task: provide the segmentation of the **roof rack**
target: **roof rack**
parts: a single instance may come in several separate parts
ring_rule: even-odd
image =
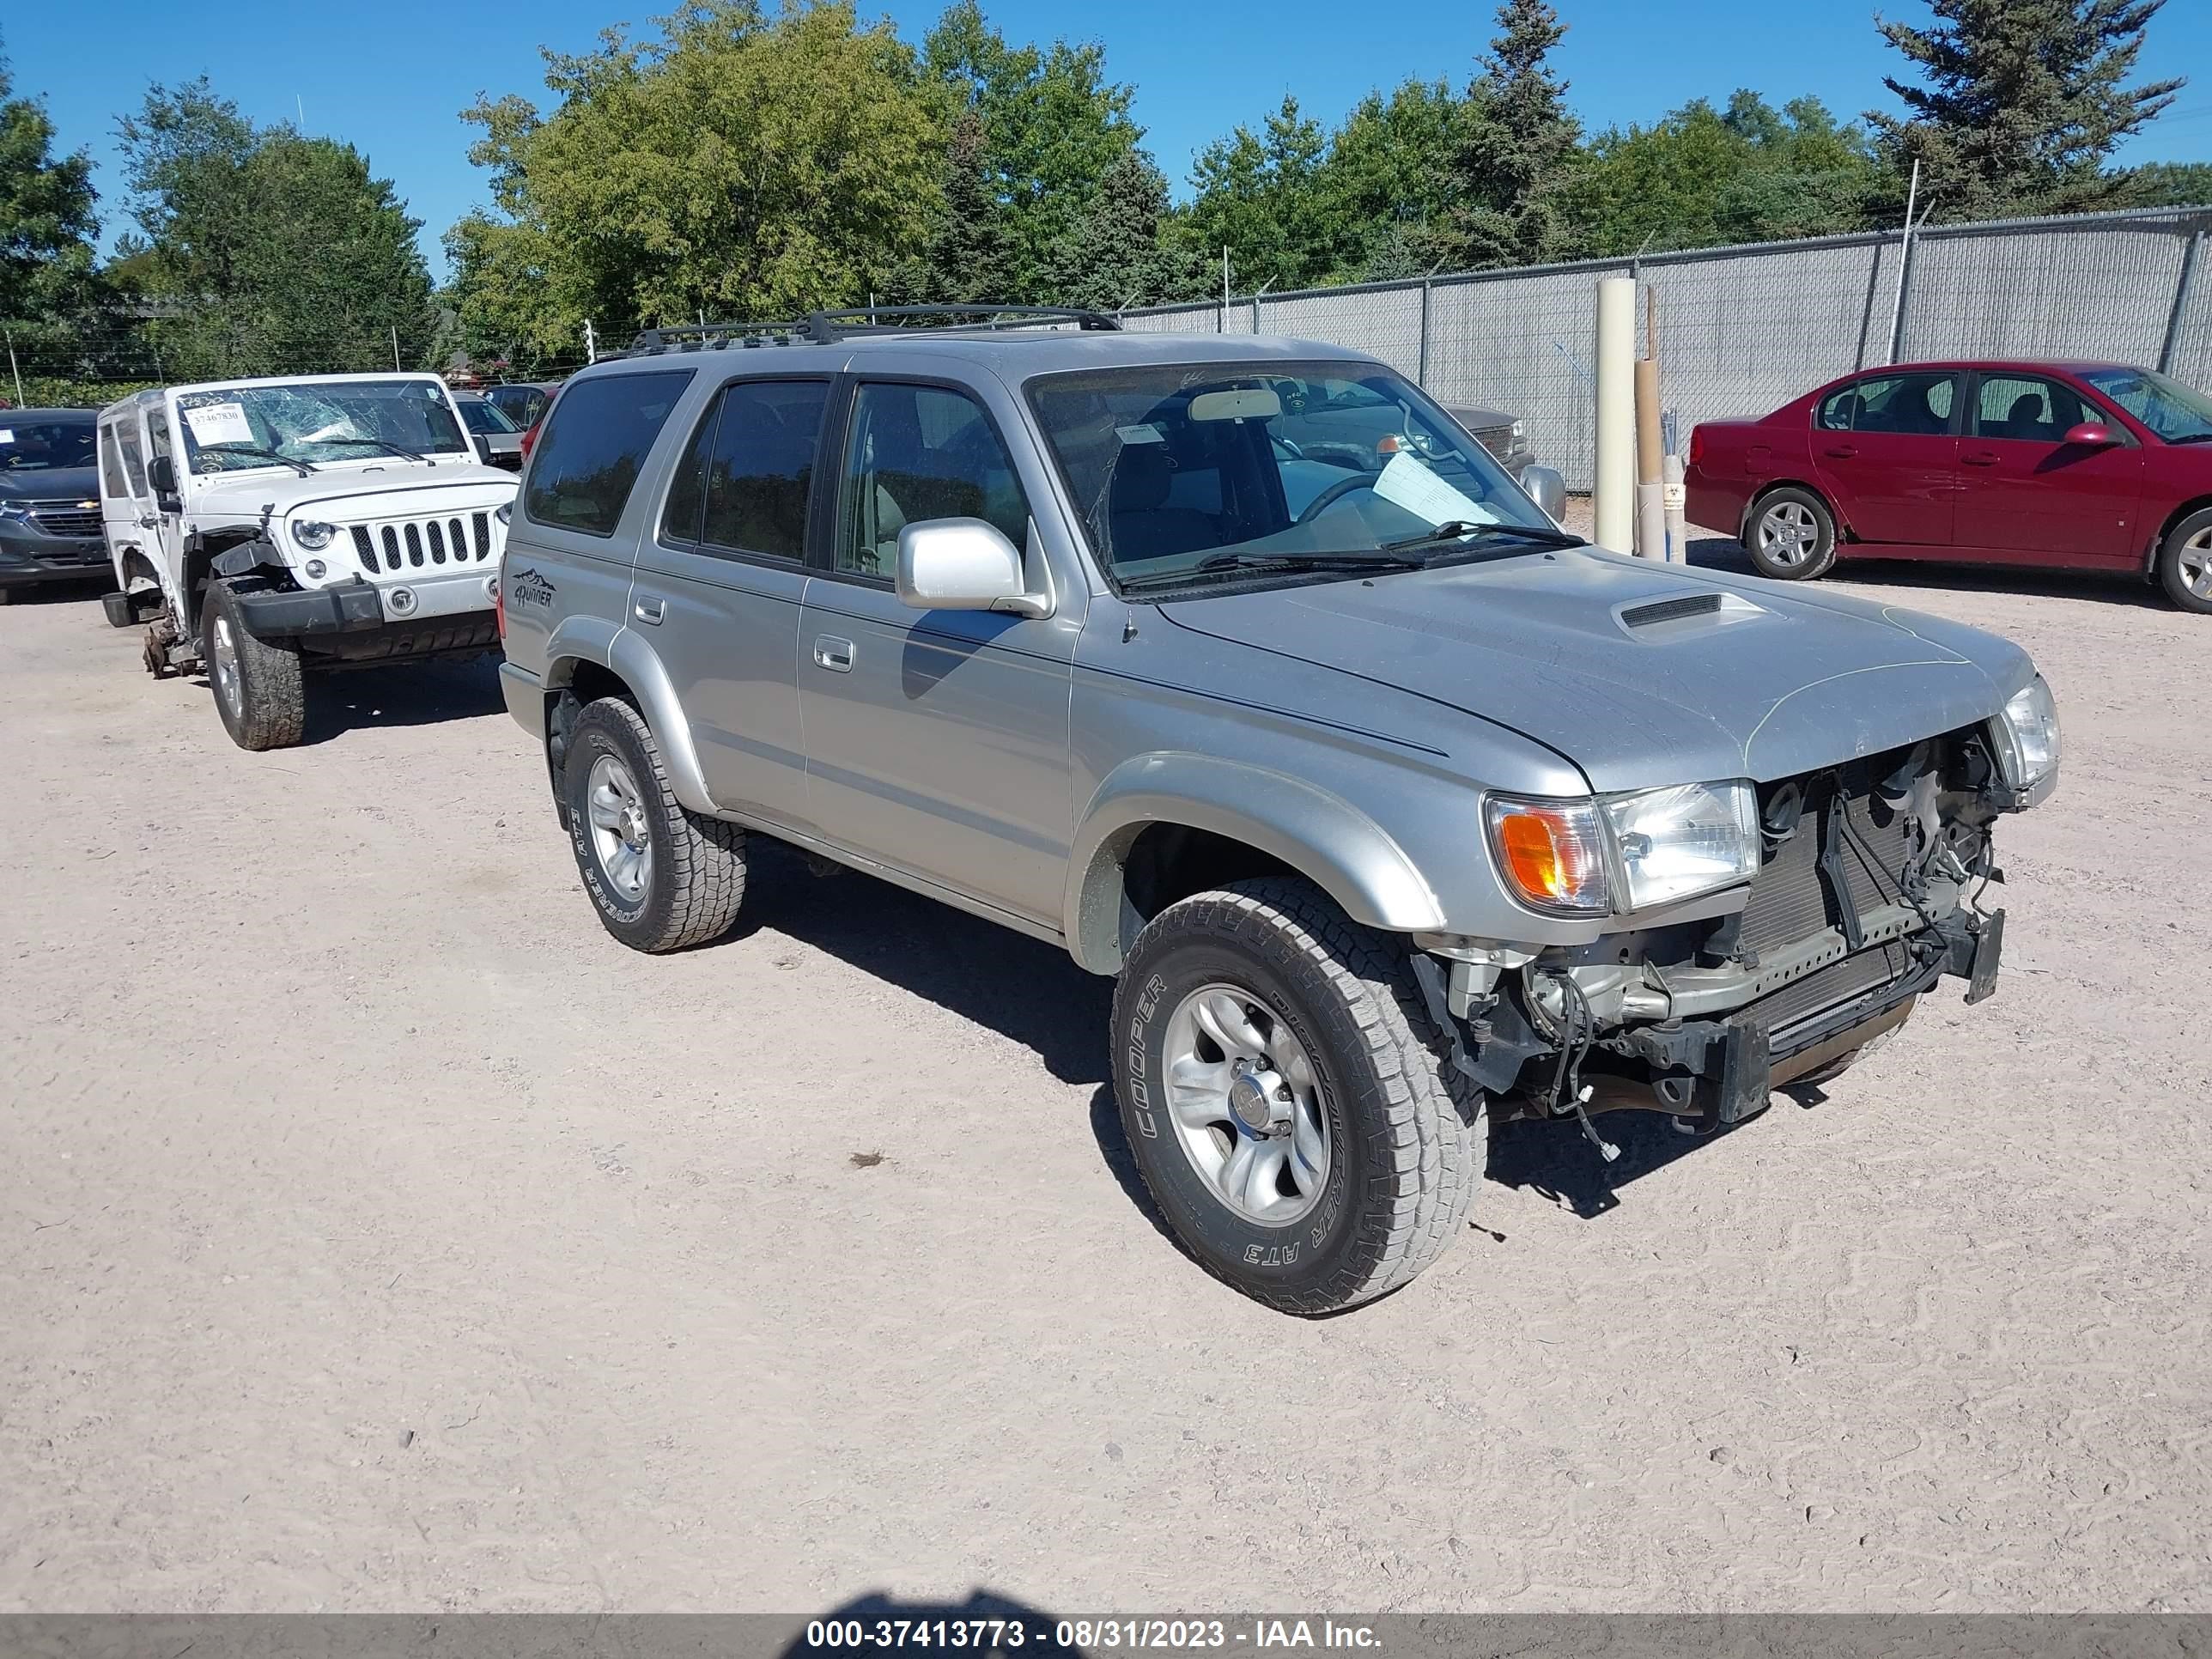
[[[949,319],[926,326],[945,330],[995,330],[1054,323],[1073,323],[1082,331],[1121,331],[1121,320],[1109,313],[1073,307],[978,303],[847,307],[817,311],[797,321],[703,323],[647,328],[637,334],[629,352],[617,355],[655,355],[672,349],[790,345],[803,343],[829,343],[855,336],[915,331],[923,318]]]

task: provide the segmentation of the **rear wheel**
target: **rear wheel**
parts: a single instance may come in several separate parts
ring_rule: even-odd
[[[297,647],[258,639],[246,630],[233,589],[219,580],[210,586],[203,613],[202,650],[218,713],[226,730],[239,747],[257,751],[295,745],[303,735],[305,714],[304,671]]]
[[[1139,936],[1118,984],[1113,1015],[1117,1090],[1126,1134],[1146,1183],[1176,1237],[1207,1270],[1250,1297],[1285,1311],[1319,1315],[1369,1301],[1407,1282],[1434,1260],[1461,1231],[1482,1165],[1483,1096],[1449,1066],[1449,1037],[1428,1012],[1403,944],[1352,922],[1323,895],[1304,882],[1269,878],[1202,893],[1167,908]]]
[[[1789,486],[1775,489],[1759,500],[1751,513],[1743,543],[1759,574],[1778,580],[1809,580],[1825,574],[1834,562],[1837,531],[1832,514],[1819,495],[1801,487]]]
[[[2192,514],[2173,527],[2162,543],[2157,563],[2160,581],[2171,599],[2181,609],[2198,613],[2212,613],[2212,507]]]

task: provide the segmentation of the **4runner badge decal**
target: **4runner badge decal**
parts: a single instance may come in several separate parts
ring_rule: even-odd
[[[506,598],[508,604],[519,606],[538,605],[550,608],[556,590],[552,584],[534,569],[527,568],[510,574],[506,587]]]

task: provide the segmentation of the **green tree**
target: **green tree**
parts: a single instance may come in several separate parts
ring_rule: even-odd
[[[173,313],[149,325],[172,373],[185,376],[377,368],[392,363],[395,337],[403,362],[420,363],[435,325],[429,280],[416,240],[419,223],[352,146],[303,136],[288,125],[258,131],[202,78],[180,88],[152,87],[140,112],[120,121],[118,133],[140,234],[124,246],[136,289]]]
[[[92,296],[93,238],[98,228],[90,161],[82,150],[57,159],[53,153],[54,127],[39,101],[12,97],[12,82],[5,58],[0,56],[0,320],[38,322],[82,311]]]
[[[2212,163],[2152,163],[2132,169],[2126,176],[2125,204],[2137,207],[2212,206]]]
[[[1181,222],[1187,241],[1215,270],[1224,247],[1229,249],[1233,283],[1243,293],[1267,285],[1283,290],[1313,286],[1331,273],[1331,228],[1322,223],[1321,173],[1328,141],[1321,125],[1302,113],[1295,96],[1286,94],[1278,110],[1266,117],[1258,133],[1241,123],[1228,137],[1215,141],[1198,155],[1190,178],[1196,195]]]
[[[790,315],[812,307],[856,303],[923,249],[939,207],[944,126],[920,82],[914,55],[886,22],[860,27],[850,3],[787,3],[772,17],[750,0],[702,0],[662,21],[660,38],[641,43],[611,29],[590,54],[546,54],[546,84],[560,100],[547,115],[521,99],[484,100],[464,114],[486,130],[471,157],[489,170],[495,210],[457,226],[459,271],[451,300],[468,331],[512,325],[518,301],[538,287],[548,321],[534,325],[538,337],[589,316],[609,339],[624,325]]]
[[[1463,140],[1464,106],[1443,82],[1407,81],[1388,97],[1373,91],[1352,108],[1332,137],[1316,185],[1321,219],[1329,235],[1329,280],[1382,280],[1420,276],[1455,251],[1450,235],[1458,198],[1454,168]]]
[[[1084,216],[1059,245],[1050,284],[1056,302],[1100,310],[1115,310],[1186,297],[1203,287],[1203,275],[1187,246],[1168,237],[1170,213],[1167,182],[1156,166],[1139,150],[1127,152],[1109,167]]]
[[[1009,262],[1000,298],[1027,303],[1045,300],[1057,249],[1088,215],[1095,194],[1114,164],[1137,149],[1143,133],[1129,117],[1133,88],[1107,79],[1103,46],[1096,43],[1011,46],[973,0],[954,0],[925,38],[921,56],[921,73],[955,111],[970,112],[981,124],[983,168],[1006,236]]]
[[[1549,56],[1567,32],[1547,0],[1504,0],[1497,13],[1499,32],[1469,88],[1458,151],[1457,253],[1469,265],[1511,264],[1570,257],[1577,251],[1571,227],[1561,210],[1561,197],[1577,163],[1581,128],[1565,103],[1567,86],[1549,67]]]
[[[2069,210],[2111,203],[2125,191],[2125,176],[2106,172],[2105,164],[2117,146],[2168,107],[2184,81],[2172,78],[2130,86],[2148,23],[2166,0],[1929,0],[1935,26],[1925,29],[1877,19],[1881,33],[1922,77],[1917,82],[1885,76],[1885,83],[1906,107],[1905,118],[1875,111],[1867,116],[1880,145],[1901,172],[1917,159],[1938,216],[1957,220]]]
[[[1023,288],[1015,275],[1015,245],[1009,217],[996,193],[998,182],[981,119],[973,109],[962,108],[955,117],[944,161],[941,212],[921,254],[895,270],[883,296],[889,301],[902,303],[1005,301]]]

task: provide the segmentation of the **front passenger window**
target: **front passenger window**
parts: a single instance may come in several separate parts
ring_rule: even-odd
[[[941,387],[882,383],[861,386],[856,396],[842,483],[836,568],[843,574],[887,579],[896,572],[898,532],[907,524],[951,517],[975,517],[994,525],[1018,550],[1025,544],[1030,508],[1010,456],[980,405],[965,393]]]

